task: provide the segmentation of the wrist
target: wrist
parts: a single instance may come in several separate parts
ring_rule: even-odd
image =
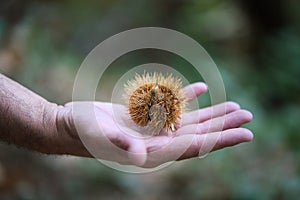
[[[47,154],[61,154],[62,149],[62,145],[60,143],[60,138],[57,125],[57,118],[58,112],[60,108],[61,107],[56,104],[45,101],[43,106],[42,117],[41,122],[35,124],[42,124],[36,133],[37,137],[39,134],[41,139],[39,146],[40,147],[34,150]]]
[[[80,138],[77,132],[74,122],[72,111],[72,106],[68,105],[69,106],[59,106],[57,107],[57,111],[55,115],[56,128],[57,132],[54,136],[55,137],[56,145],[59,147],[55,153],[56,154],[62,154],[79,156],[86,157],[91,157],[90,153],[88,151],[85,147]]]

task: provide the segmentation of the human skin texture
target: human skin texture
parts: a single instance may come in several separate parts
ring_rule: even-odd
[[[125,123],[119,124],[114,117],[114,109],[117,109],[119,114],[124,116],[125,120],[129,120],[127,110],[124,106],[114,104],[107,102],[71,102],[62,106],[48,101],[14,81],[1,74],[0,75],[0,140],[4,142],[46,154],[67,155],[86,157],[94,157],[101,159],[117,162],[121,164],[141,166],[147,168],[155,167],[166,162],[177,160],[182,160],[200,156],[208,152],[203,151],[205,142],[210,140],[214,141],[213,146],[206,151],[213,151],[239,144],[243,142],[248,142],[252,140],[253,136],[252,131],[239,127],[252,120],[252,114],[246,110],[242,110],[238,104],[234,102],[225,102],[217,105],[183,113],[181,117],[180,127],[171,135],[163,133],[156,136],[144,138],[135,136],[143,136],[135,129],[133,129]],[[182,91],[190,101],[194,100],[208,89],[206,84],[198,82],[186,86]],[[96,153],[90,153],[80,138],[86,138],[88,142],[85,142],[93,149],[97,149]],[[92,105],[94,112],[93,116],[83,111]],[[72,112],[75,104],[83,112]],[[96,121],[91,119],[96,117]]]

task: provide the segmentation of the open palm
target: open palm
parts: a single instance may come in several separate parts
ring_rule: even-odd
[[[143,135],[144,130],[133,123],[129,118],[126,107],[116,104],[101,102],[73,102],[67,104],[63,109],[61,113],[67,127],[64,128],[72,138],[80,138],[85,147],[89,151],[83,152],[74,151],[70,147],[69,154],[94,157],[101,159],[113,161],[117,162],[121,164],[142,166],[143,167],[155,167],[166,162],[177,160],[181,160],[200,156],[209,152],[252,140],[253,134],[247,129],[238,127],[252,120],[252,114],[248,111],[240,109],[239,105],[233,102],[227,102],[217,105],[193,111],[183,113],[181,117],[180,127],[173,133],[168,133],[165,131],[161,131],[160,135],[151,137]],[[207,91],[207,86],[202,83],[194,83],[184,88],[183,91],[189,100],[193,100],[203,93]],[[93,109],[93,113],[85,112]]]

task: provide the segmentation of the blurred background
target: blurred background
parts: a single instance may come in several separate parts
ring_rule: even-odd
[[[118,1],[24,0],[5,0],[0,2],[0,71],[51,101],[61,104],[71,101],[73,82],[81,62],[96,45],[107,38],[124,30],[147,26],[165,27],[177,30],[195,39],[206,49],[216,63],[223,77],[228,100],[237,101],[244,108],[254,113],[254,121],[245,126],[251,129],[255,136],[252,142],[212,153],[203,159],[196,159],[180,162],[154,173],[141,175],[126,174],[111,169],[92,159],[86,159],[67,156],[47,156],[2,144],[0,146],[0,199],[18,199],[22,200],[83,199],[219,199],[297,199],[300,195],[300,122],[300,1],[292,0],[228,0],[160,0]],[[106,81],[115,80],[133,66],[150,62],[163,63],[181,70],[192,81],[199,81],[199,77],[194,76],[188,63],[174,55],[158,50],[141,50],[121,57],[106,70]],[[102,93],[100,100],[109,100],[112,88],[99,83],[99,88],[103,87],[107,92]],[[205,94],[199,100],[201,107],[209,105],[209,95]]]

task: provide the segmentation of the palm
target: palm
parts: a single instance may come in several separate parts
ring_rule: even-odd
[[[247,111],[241,110],[236,103],[228,102],[194,111],[184,113],[182,116],[181,125],[176,132],[169,134],[162,134],[152,137],[146,137],[142,135],[144,130],[136,126],[129,118],[125,106],[109,103],[95,102],[93,103],[97,124],[91,125],[91,123],[81,123],[80,127],[82,131],[79,131],[82,140],[91,154],[99,158],[118,162],[122,164],[133,164],[145,167],[154,167],[166,162],[176,160],[180,160],[200,156],[211,151],[241,143],[252,139],[252,134],[248,129],[238,128],[243,124],[251,121],[252,115]],[[207,90],[205,84],[197,83],[184,88],[184,92],[192,100]],[[86,121],[86,119],[92,117],[85,114],[75,116],[77,122]],[[101,131],[98,130],[101,126]]]

